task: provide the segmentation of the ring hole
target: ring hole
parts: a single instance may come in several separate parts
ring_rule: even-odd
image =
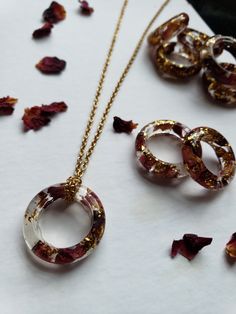
[[[49,243],[57,247],[66,247],[74,245],[79,242],[87,235],[90,230],[91,222],[90,218],[88,214],[85,210],[79,203],[75,203],[69,204],[62,199],[56,201],[48,207],[46,211],[42,215],[40,221],[40,225],[44,239]]]
[[[231,63],[235,63],[235,57],[229,52],[225,50],[223,50],[222,54],[220,56],[216,57],[217,61],[220,62]]]
[[[186,53],[180,52],[175,52],[171,53],[168,57],[169,60],[178,64],[181,64],[185,66],[191,66],[192,64],[192,63],[189,58],[189,57]]]
[[[216,154],[214,150],[210,145],[205,142],[201,142],[202,150],[202,157],[204,161],[205,166],[214,174],[217,175],[219,174],[220,167],[219,162],[217,158]]]
[[[235,63],[236,52],[235,51],[235,41],[233,41],[231,40],[233,39],[225,37],[222,42],[222,39],[218,39],[215,44],[213,48],[213,55],[216,60],[217,58],[217,62]]]
[[[181,146],[181,142],[177,137],[170,135],[164,134],[160,134],[152,137],[148,140],[147,145],[148,148],[152,153],[155,156],[159,159],[170,163],[178,163],[182,162]]]

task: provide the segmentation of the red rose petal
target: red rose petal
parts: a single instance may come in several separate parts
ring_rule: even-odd
[[[42,111],[42,112],[50,114],[51,113],[57,113],[66,111],[68,107],[67,106],[65,103],[66,102],[55,102],[49,105],[42,105],[41,109]]]
[[[35,30],[32,35],[34,39],[40,39],[44,37],[49,36],[51,32],[52,27],[53,29],[53,24],[52,24],[48,22],[46,23],[40,28]]]
[[[0,115],[2,116],[7,115],[11,115],[13,113],[14,109],[14,105],[17,103],[18,99],[7,96],[7,97],[0,98]]]
[[[130,134],[131,133],[133,129],[137,128],[138,124],[137,123],[133,123],[133,121],[128,121],[122,120],[122,119],[118,117],[114,117],[113,127],[115,131],[115,132],[120,133],[126,133]]]
[[[47,189],[49,190],[47,191],[53,198],[54,201],[58,199],[64,199],[65,197],[65,190],[64,186],[53,187],[53,186]]]
[[[171,257],[174,258],[178,253],[182,245],[182,240],[174,240],[172,244],[171,253]]]
[[[212,238],[200,237],[194,234],[185,234],[183,237],[184,242],[187,248],[193,252],[197,252],[197,253],[204,247],[212,243]]]
[[[31,129],[33,130],[37,130],[46,125],[51,121],[51,116],[55,114],[56,113],[63,112],[67,110],[67,105],[63,102],[55,102],[50,105],[35,106],[30,108],[26,108],[24,114],[22,118],[24,125],[26,131]]]
[[[36,68],[45,74],[57,74],[64,70],[66,66],[66,61],[60,59],[56,57],[44,57],[43,59],[39,61],[36,65]]]
[[[46,125],[50,122],[50,118],[45,115],[42,114],[42,111],[40,107],[36,106],[35,106],[31,108],[26,108],[24,114],[22,118],[24,124],[25,130],[31,130],[29,129],[37,130]]]
[[[45,243],[41,242],[43,241],[38,241],[34,247],[33,246],[32,250],[35,254],[37,256],[43,260],[48,262],[52,262],[52,254],[54,253],[50,247],[50,246]]]
[[[226,249],[225,247],[226,254],[230,257],[234,259],[236,259],[236,233],[234,233],[231,237],[230,241],[226,244]]]
[[[43,13],[43,19],[47,22],[52,23],[56,23],[65,19],[66,15],[66,12],[64,7],[60,4],[54,1],[53,1],[48,9],[46,9]]]
[[[83,1],[79,0],[79,3],[81,3],[80,9],[82,14],[85,15],[91,15],[94,11],[95,10],[91,7],[90,7],[88,2],[87,1]]]
[[[202,248],[206,246],[211,244],[212,240],[212,238],[200,237],[194,234],[185,234],[181,240],[174,240],[172,244],[171,255],[171,257],[174,257],[179,253],[190,261],[195,257]]]
[[[74,261],[73,252],[71,249],[59,249],[58,254],[57,253],[55,261],[58,264],[62,264],[60,265],[71,263]]]
[[[85,253],[84,247],[82,245],[78,244],[77,247],[71,248],[59,249],[56,258],[56,263],[64,265],[63,264],[71,263],[77,259],[83,256]]]

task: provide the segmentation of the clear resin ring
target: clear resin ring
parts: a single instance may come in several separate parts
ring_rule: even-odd
[[[224,105],[235,107],[236,105],[236,84],[234,85],[228,85],[224,84],[217,80],[215,78],[212,74],[212,72],[208,69],[206,69],[203,74],[202,79],[203,77],[203,84],[206,89],[207,93],[214,99],[218,102]],[[235,73],[236,75],[236,65],[228,63],[221,63],[221,66],[225,68],[225,69]]]
[[[168,41],[172,38],[176,36],[180,33],[187,27],[189,21],[189,17],[186,13],[182,13],[173,17],[166,22],[160,26],[148,36],[148,43],[152,46],[159,46]]]
[[[147,171],[151,174],[158,176],[169,178],[177,178],[186,177],[187,173],[183,164],[184,163],[169,163],[161,160],[154,156],[151,152],[147,146],[147,141],[152,137],[158,135],[166,135],[173,136],[178,139],[179,139],[182,144],[183,140],[190,131],[190,129],[184,125],[178,122],[171,120],[157,120],[147,125],[141,130],[137,136],[135,145],[136,147],[136,155],[141,166]]]
[[[183,48],[182,50],[175,49],[179,44],[175,42],[169,42],[171,43],[166,43],[156,49],[152,54],[153,59],[157,69],[164,77],[176,79],[178,78],[181,79],[187,78],[193,76],[198,73],[201,69],[202,65],[200,61],[199,54],[195,53],[197,50],[194,51],[194,53],[188,49]]]
[[[206,43],[204,48],[201,52],[201,57],[205,68],[210,70],[215,79],[220,82],[227,85],[236,87],[236,73],[233,69],[223,66],[223,63],[218,62],[217,58],[222,54],[224,50],[226,50],[231,53],[236,58],[236,39],[228,36],[217,35],[210,38]]]
[[[200,56],[200,51],[205,44],[209,37],[207,34],[203,33],[191,28],[187,28],[181,32],[177,37],[179,42],[183,45],[185,51],[188,51],[194,54],[197,54],[199,58]]]
[[[186,136],[182,150],[183,158],[185,166],[191,177],[197,182],[204,187],[211,190],[217,190],[221,189],[230,183],[234,176],[235,170],[235,157],[232,149],[230,145],[226,139],[220,133],[213,129],[206,127],[199,127],[194,129]],[[201,140],[210,145],[214,150],[218,159],[220,168],[217,175],[213,174],[210,170],[208,170],[198,153],[199,148]]]
[[[81,260],[89,255],[99,243],[103,235],[105,227],[105,214],[103,206],[96,194],[87,187],[81,186],[75,196],[74,202],[80,203],[90,216],[91,222],[91,227],[90,231],[84,239],[77,244],[73,246],[65,248],[57,248],[44,240],[40,227],[40,218],[44,211],[53,203],[60,199],[65,199],[64,183],[60,184],[57,184],[45,189],[35,196],[30,203],[25,213],[23,232],[26,243],[30,251],[39,258],[47,262],[55,264],[69,264]]]
[[[201,70],[202,66],[200,55],[200,51],[210,36],[187,27],[189,22],[189,17],[186,13],[182,13],[175,16],[159,27],[149,35],[148,40],[151,56],[158,71],[164,76],[168,78],[181,78],[179,79],[190,77],[196,74]],[[171,40],[175,37],[177,37],[176,41]]]

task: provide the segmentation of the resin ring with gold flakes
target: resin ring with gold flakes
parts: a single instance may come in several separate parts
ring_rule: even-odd
[[[164,23],[148,36],[148,40],[152,58],[158,70],[163,76],[171,78],[184,78],[192,76],[196,74],[200,71],[202,66],[200,56],[200,51],[205,42],[209,38],[206,34],[187,28],[189,21],[189,16],[185,13],[181,13]],[[177,35],[177,42],[169,41]]]
[[[202,66],[198,57],[197,54],[188,52],[183,50],[181,51],[175,51],[176,46],[177,48],[177,43],[173,42],[169,43],[166,43],[158,48],[156,50],[153,56],[157,69],[164,77],[169,78],[178,79],[182,79],[193,76],[200,71]]]
[[[39,258],[47,262],[55,264],[69,264],[81,260],[89,255],[99,243],[103,235],[105,226],[105,214],[103,206],[101,202],[94,192],[87,188],[88,187],[81,186],[75,196],[74,202],[81,204],[88,213],[91,220],[91,226],[90,231],[84,239],[77,244],[73,246],[65,248],[58,248],[46,242],[43,238],[39,223],[40,217],[47,208],[53,203],[60,199],[65,199],[64,184],[57,184],[45,189],[35,196],[29,204],[25,214],[23,232],[26,243],[30,251]]]
[[[135,145],[136,147],[136,155],[141,166],[149,173],[158,176],[169,178],[177,178],[186,177],[187,173],[183,164],[184,163],[169,163],[161,160],[154,156],[148,148],[147,145],[147,141],[152,137],[158,135],[166,135],[173,136],[180,140],[183,144],[183,140],[190,131],[190,129],[184,125],[178,122],[170,120],[157,120],[147,125],[141,130],[137,136]]]
[[[203,80],[203,84],[206,89],[208,94],[214,99],[224,105],[231,106],[236,106],[236,84],[234,85],[227,85],[220,82],[212,75],[212,72],[208,69],[206,69],[202,76]],[[236,73],[236,65],[228,63],[221,63],[221,66],[228,70],[232,71]]]
[[[176,36],[180,33],[187,27],[189,21],[189,17],[186,13],[182,13],[173,17],[166,22],[160,26],[148,36],[148,43],[152,46],[158,46],[158,47],[164,43],[169,41],[172,38]]]
[[[218,190],[223,188],[230,183],[234,176],[235,170],[235,157],[232,149],[230,145],[223,135],[222,135],[215,130],[207,127],[199,127],[194,129],[186,136],[182,150],[184,164],[191,177],[197,182],[204,187],[211,190]],[[217,175],[214,174],[210,171],[207,168],[199,155],[198,151],[201,141],[203,141],[210,145],[214,150],[218,159],[219,163],[220,169]]]
[[[207,34],[203,33],[191,28],[186,28],[180,33],[179,33],[177,37],[179,42],[183,45],[183,49],[194,54],[195,53],[200,57],[199,53],[204,46],[209,37]]]
[[[225,50],[231,53],[236,58],[236,41],[233,37],[217,35],[210,38],[206,43],[204,47],[201,52],[201,57],[203,64],[206,69],[209,69],[216,80],[224,84],[231,86],[236,86],[236,73],[234,67],[225,67],[222,63],[218,62],[217,57],[219,57],[223,52]]]

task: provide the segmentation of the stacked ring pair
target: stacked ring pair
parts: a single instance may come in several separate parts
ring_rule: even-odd
[[[198,183],[209,190],[218,190],[223,188],[231,182],[235,173],[235,158],[233,150],[231,146],[225,138],[225,137],[215,130],[208,127],[198,127],[191,130],[190,128],[178,122],[171,120],[157,120],[147,125],[141,130],[137,136],[135,145],[137,158],[141,166],[149,173],[155,176],[173,179],[174,178],[180,178],[189,175]],[[161,160],[152,153],[148,147],[147,143],[150,138],[162,134],[175,136],[181,143],[182,147],[182,153],[183,163],[170,163]],[[215,152],[219,163],[219,170],[218,174],[214,174],[207,168],[202,159],[202,152],[201,141],[205,142],[211,146]]]

